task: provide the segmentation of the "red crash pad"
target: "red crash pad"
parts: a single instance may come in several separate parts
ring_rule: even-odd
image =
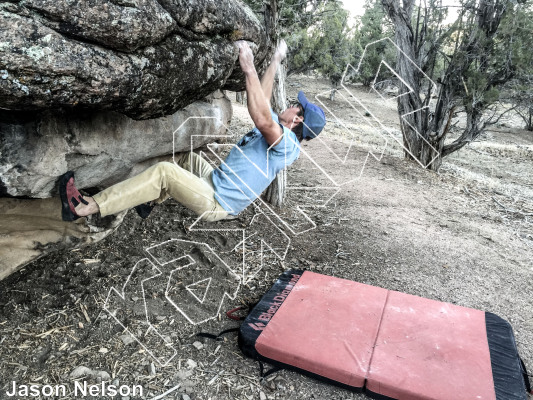
[[[506,399],[527,399],[527,378],[520,363],[513,334],[509,324],[493,314],[432,300],[306,271],[293,270],[284,273],[250,313],[240,328],[239,343],[245,355],[280,366],[290,368],[329,382],[382,399],[437,400]]]

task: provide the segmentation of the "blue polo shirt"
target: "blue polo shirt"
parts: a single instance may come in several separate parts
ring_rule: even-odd
[[[255,128],[247,134],[234,146],[225,160],[212,174],[212,180],[215,191],[215,197],[220,204],[229,214],[237,215],[255,200],[269,185],[280,171],[294,162],[299,157],[300,149],[296,136],[292,131],[280,124],[283,131],[283,135],[280,141],[273,147],[269,148],[268,144],[258,129]],[[272,118],[279,124],[278,116],[271,110]]]

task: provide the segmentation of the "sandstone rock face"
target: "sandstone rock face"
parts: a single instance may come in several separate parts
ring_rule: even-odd
[[[124,179],[144,168],[139,163],[149,163],[153,158],[191,150],[191,135],[224,135],[232,115],[231,102],[221,92],[217,92],[207,101],[193,103],[170,116],[149,120],[137,121],[116,112],[105,112],[82,114],[54,114],[43,112],[31,118],[12,115],[9,122],[6,114],[0,123],[0,195],[17,197],[46,198],[57,195],[57,177],[70,170],[74,170],[79,187],[85,188],[92,187],[101,189]],[[194,147],[200,146],[214,139],[198,136],[194,141]]]
[[[267,52],[267,39],[262,26],[252,12],[237,0],[75,0],[23,0],[0,3],[0,107],[10,110],[77,109],[114,110],[135,119],[147,119],[171,114],[221,88],[235,88],[243,85],[242,79],[238,79],[238,52],[233,42],[238,39],[247,40],[254,44],[257,62],[261,63]]]
[[[115,112],[100,112],[84,114],[55,114],[44,112],[30,118],[13,115],[8,119],[5,115],[0,125],[0,211],[0,281],[27,263],[55,250],[77,247],[93,243],[102,239],[113,232],[121,223],[127,211],[101,219],[97,216],[79,219],[74,223],[61,221],[61,205],[57,191],[57,178],[68,170],[74,170],[79,188],[101,189],[140,172],[158,161],[171,161],[173,152],[187,151],[214,140],[204,135],[224,135],[231,118],[231,103],[221,92],[217,92],[204,102],[196,102],[169,116],[151,120],[137,121]],[[23,199],[19,196],[38,198],[34,199]],[[1,197],[6,195],[20,198]]]

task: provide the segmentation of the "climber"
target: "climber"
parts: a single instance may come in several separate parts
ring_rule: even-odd
[[[209,163],[193,152],[183,154],[175,158],[175,163],[163,162],[157,163],[138,175],[114,185],[91,197],[81,195],[75,185],[74,173],[70,171],[61,176],[59,186],[62,205],[62,218],[66,221],[72,221],[82,217],[97,213],[104,217],[134,207],[142,218],[147,218],[155,204],[171,197],[200,216],[204,221],[217,221],[239,213],[260,196],[273,180],[278,172],[294,162],[299,157],[300,141],[315,138],[325,126],[325,114],[321,108],[307,100],[303,92],[299,91],[297,104],[293,104],[278,116],[270,108],[273,83],[278,64],[284,59],[288,48],[282,40],[260,82],[253,62],[255,57],[246,41],[238,41],[240,67],[245,75],[248,111],[255,125],[233,148],[222,164],[214,170]]]

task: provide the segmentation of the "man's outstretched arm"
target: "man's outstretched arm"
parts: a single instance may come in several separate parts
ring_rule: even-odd
[[[282,133],[281,127],[272,119],[269,102],[266,97],[256,71],[253,61],[254,59],[252,51],[247,43],[243,41],[236,42],[240,50],[239,57],[241,68],[244,73],[246,81],[247,103],[249,113],[255,125],[270,146],[274,145],[280,140]]]
[[[261,85],[265,96],[267,100],[268,104],[270,104],[272,95],[273,84],[277,69],[282,60],[285,58],[287,51],[287,46],[284,40],[282,39],[279,44],[273,56],[270,64],[265,73],[261,79]]]

